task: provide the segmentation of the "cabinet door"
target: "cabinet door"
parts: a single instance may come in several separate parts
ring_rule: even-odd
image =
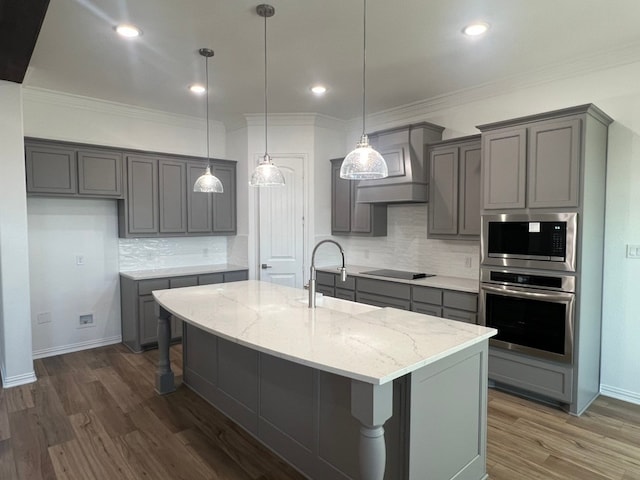
[[[574,118],[569,120],[541,122],[529,128],[528,181],[528,206],[532,208],[562,207],[577,207],[579,200],[580,129],[582,120]]]
[[[34,193],[73,194],[77,193],[76,153],[74,149],[67,148],[44,144],[34,144],[25,146],[26,164],[27,192]]]
[[[205,171],[205,165],[200,163],[189,163],[187,166],[188,177],[187,190],[187,201],[188,205],[187,229],[189,233],[208,233],[212,232],[213,219],[212,206],[212,194],[200,192],[193,192],[193,186],[195,182]]]
[[[186,183],[186,166],[184,162],[161,159],[158,163],[159,187],[159,233],[185,233],[187,228]]]
[[[212,162],[213,174],[223,183],[223,193],[212,193],[213,223],[213,233],[231,235],[236,234],[236,167],[232,164]]]
[[[459,174],[460,178],[459,189],[459,207],[458,230],[458,235],[474,235],[479,236],[481,227],[480,204],[481,196],[480,192],[481,178],[481,150],[479,142],[477,146],[464,146],[460,148],[459,155]]]
[[[127,156],[127,211],[128,215],[127,230],[129,234],[158,234],[158,160],[153,158],[133,156]]]
[[[482,135],[483,177],[483,205],[485,209],[525,208],[526,144],[526,128],[516,128],[490,132]]]
[[[336,159],[331,161],[332,167],[331,176],[332,174],[331,193],[331,216],[332,234],[341,234],[350,233],[351,229],[352,182],[349,180],[340,178],[340,170],[342,159]]]
[[[157,342],[157,331],[158,319],[155,313],[155,302],[152,295],[143,295],[138,297],[139,329],[140,327],[139,337],[141,346]]]
[[[430,156],[429,215],[429,234],[458,234],[458,190],[459,186],[458,173],[458,146],[432,150]]]
[[[78,193],[82,195],[109,197],[122,197],[123,192],[122,183],[122,154],[117,152],[102,152],[95,150],[79,150],[77,155],[78,167]]]
[[[351,183],[351,199],[350,203],[351,207],[350,218],[350,228],[352,233],[363,233],[367,234],[372,232],[372,205],[365,203],[356,203],[357,185],[357,181],[345,180]]]

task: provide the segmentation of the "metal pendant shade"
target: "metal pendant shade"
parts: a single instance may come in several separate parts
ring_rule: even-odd
[[[264,18],[264,104],[265,146],[265,152],[259,164],[255,169],[252,174],[249,182],[250,186],[262,187],[285,186],[285,181],[281,171],[272,161],[268,153],[267,130],[268,119],[267,112],[267,18],[272,17],[275,13],[275,8],[267,4],[261,4],[256,7],[256,11],[258,15]]]
[[[366,103],[366,0],[364,0],[363,31],[363,58],[362,99],[362,136],[355,149],[348,154],[343,161],[340,171],[340,177],[346,179],[360,180],[365,179],[378,179],[388,177],[388,169],[385,161],[381,154],[374,149],[369,145],[368,138],[365,133]]]
[[[214,52],[210,49],[206,48],[202,48],[198,51],[205,59],[206,85],[206,121],[207,157],[207,166],[204,174],[202,175],[194,182],[193,192],[214,193],[223,193],[223,184],[218,178],[211,173],[210,159],[209,134],[209,90],[208,59],[214,55]]]

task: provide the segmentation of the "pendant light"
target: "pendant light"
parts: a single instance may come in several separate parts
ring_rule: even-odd
[[[355,149],[346,156],[341,166],[340,173],[341,178],[358,180],[365,179],[378,179],[388,177],[388,169],[385,161],[381,154],[374,149],[369,145],[368,138],[365,132],[365,126],[366,84],[366,0],[364,0],[363,31],[363,62],[362,93],[362,136]]]
[[[264,106],[265,148],[265,153],[259,164],[252,173],[249,184],[258,187],[285,186],[285,181],[283,175],[276,165],[274,165],[268,152],[267,133],[267,38],[267,18],[272,17],[275,13],[275,8],[267,4],[261,4],[256,7],[256,11],[258,15],[264,18]]]
[[[195,181],[193,189],[194,192],[214,193],[223,193],[223,186],[220,180],[215,176],[211,172],[209,140],[209,86],[208,61],[214,54],[213,50],[206,48],[201,48],[198,53],[205,58],[206,86],[205,85],[206,96],[206,126],[207,130],[206,134],[207,142],[207,165],[205,173],[202,175]]]

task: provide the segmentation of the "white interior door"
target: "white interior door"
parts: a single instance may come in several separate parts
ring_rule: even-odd
[[[259,188],[260,235],[259,240],[259,275],[261,280],[267,281],[293,287],[302,288],[303,282],[304,230],[304,156],[286,155],[288,156],[273,156],[272,160],[280,169],[285,179],[285,187]]]

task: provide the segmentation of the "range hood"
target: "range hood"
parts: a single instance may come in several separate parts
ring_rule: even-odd
[[[401,127],[369,133],[370,144],[381,153],[387,163],[389,174],[387,178],[376,180],[362,180],[357,183],[356,196],[356,203],[424,203],[428,201],[428,162],[425,156],[425,144],[441,140],[444,128],[427,122],[422,122]]]

